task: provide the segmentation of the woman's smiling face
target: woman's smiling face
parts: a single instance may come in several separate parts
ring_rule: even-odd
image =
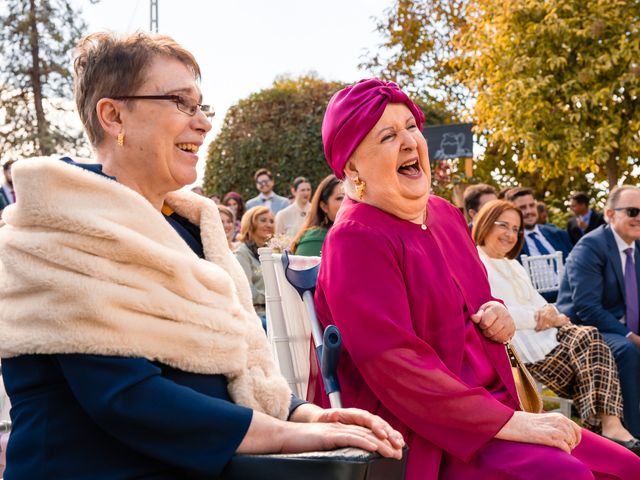
[[[492,258],[505,258],[509,252],[513,249],[517,242],[519,233],[522,227],[520,217],[516,211],[510,209],[503,212],[498,218],[485,238],[483,247],[486,253]]]
[[[413,115],[408,107],[400,102],[387,105],[382,116],[356,149],[349,162],[357,174],[359,179],[366,183],[363,201],[404,219],[411,220],[419,216],[424,209],[429,195],[431,179],[427,145]],[[355,174],[350,174],[347,166],[347,175],[352,178]]]

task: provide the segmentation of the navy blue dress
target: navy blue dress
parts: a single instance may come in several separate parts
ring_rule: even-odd
[[[252,410],[233,403],[227,391],[226,376],[188,373],[147,359],[79,354],[59,354],[55,355],[26,355],[2,360],[2,376],[12,403],[11,415],[12,431],[8,448],[4,480],[77,479],[87,480],[215,478],[229,461],[248,430],[252,417]],[[203,257],[198,227],[176,214],[172,214],[167,220],[199,256]],[[101,175],[101,166],[78,165]],[[303,402],[293,399],[291,411]]]

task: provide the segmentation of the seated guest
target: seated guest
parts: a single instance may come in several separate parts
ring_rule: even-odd
[[[246,208],[247,210],[256,206],[265,206],[269,208],[275,216],[280,210],[281,210],[289,206],[289,200],[286,198],[278,195],[273,191],[274,183],[273,175],[270,170],[263,168],[259,168],[254,175],[254,179],[256,187],[259,192],[257,196],[250,199],[246,202]]]
[[[322,128],[325,155],[336,176],[344,179],[346,197],[325,241],[315,298],[317,313],[323,327],[334,323],[342,332],[343,350],[338,367],[343,403],[351,407],[364,407],[380,415],[405,434],[409,445],[406,479],[546,479],[638,478],[640,458],[619,445],[578,427],[573,421],[557,413],[530,413],[522,411],[504,345],[516,330],[506,308],[492,297],[485,270],[461,213],[447,201],[429,194],[431,184],[427,145],[422,133],[424,114],[395,84],[369,78],[336,93],[329,102]],[[327,400],[316,378],[311,377],[314,400],[324,404]]]
[[[536,201],[536,206],[538,214],[537,224],[540,225],[549,225],[556,226],[553,224],[548,222],[548,210],[545,203],[540,201]]]
[[[539,225],[537,203],[534,197],[533,190],[525,187],[518,187],[506,191],[505,199],[512,202],[522,211],[525,235],[521,250],[517,255],[519,262],[521,255],[533,256],[553,254],[557,251],[562,252],[564,261],[573,246],[566,231],[559,229],[551,224]],[[558,284],[557,272],[550,263],[545,277],[554,285]],[[543,292],[543,297],[549,302],[555,302],[557,297],[557,291]],[[551,283],[544,286],[550,287]]]
[[[234,216],[231,210],[223,205],[218,205],[218,208],[225,235],[228,243],[229,248],[233,253],[237,248],[239,244],[233,241],[234,233]]]
[[[267,245],[268,240],[274,235],[274,220],[273,215],[268,207],[253,207],[246,212],[242,218],[239,239],[240,244],[236,250],[236,256],[249,282],[254,308],[264,325],[266,325],[265,290],[262,268],[259,260],[258,249]]]
[[[605,225],[605,222],[603,214],[594,210],[589,207],[589,196],[583,192],[577,192],[571,195],[569,208],[574,215],[567,223],[567,231],[574,246],[583,235],[592,231],[601,225]]]
[[[311,196],[311,183],[304,177],[297,177],[293,182],[291,189],[293,197],[293,202],[287,207],[277,213],[275,219],[275,232],[279,235],[284,235],[292,239],[304,223],[310,207],[309,201]]]
[[[230,209],[234,216],[234,231],[233,240],[236,241],[238,235],[240,230],[240,221],[245,212],[245,206],[244,201],[241,195],[237,192],[231,191],[224,195],[222,200],[222,204]]]
[[[291,391],[276,367],[251,302],[250,291],[240,266],[228,248],[216,206],[209,199],[179,189],[196,181],[197,152],[210,128],[198,83],[200,69],[192,54],[168,37],[138,33],[122,38],[99,32],[81,41],[75,60],[75,93],[78,110],[98,161],[84,166],[69,160],[34,159],[17,162],[12,176],[18,202],[5,208],[0,235],[0,346],[2,377],[11,401],[12,430],[7,451],[6,480],[82,479],[87,480],[217,478],[235,453],[298,452],[352,445],[399,458],[402,439],[387,423],[363,411],[323,410],[291,398]]]
[[[516,330],[512,342],[534,378],[562,396],[572,398],[583,423],[592,430],[601,427],[602,435],[640,454],[640,443],[622,425],[623,410],[619,379],[613,355],[596,328],[572,325],[567,316],[561,314],[535,290],[523,266],[514,259],[523,241],[522,212],[509,202],[497,200],[487,203],[477,216],[473,230],[473,238],[477,245],[480,257],[487,270],[492,295],[503,300],[515,322]]]
[[[486,202],[497,199],[497,196],[495,188],[487,184],[481,183],[472,185],[466,188],[463,195],[464,212],[470,229],[473,227],[474,218]]]
[[[638,300],[640,295],[640,187],[629,185],[613,188],[609,195],[604,213],[608,223],[581,237],[567,260],[564,276],[560,285],[557,307],[575,323],[596,327],[609,345],[616,360],[623,396],[625,425],[633,435],[640,438],[640,341]]]
[[[344,189],[342,183],[332,174],[323,179],[318,186],[311,202],[310,211],[303,226],[298,232],[292,243],[291,252],[297,255],[310,256],[320,256],[323,243],[327,233],[333,224],[336,215],[344,197]]]

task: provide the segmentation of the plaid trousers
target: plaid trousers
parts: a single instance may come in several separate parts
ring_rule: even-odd
[[[623,404],[617,368],[614,358],[609,348],[595,327],[568,325],[558,328],[557,339],[559,344],[542,360],[526,366],[534,378],[549,388],[558,395],[572,399],[583,423],[590,429],[597,429],[601,423],[599,418],[602,414],[613,415],[623,419]]]

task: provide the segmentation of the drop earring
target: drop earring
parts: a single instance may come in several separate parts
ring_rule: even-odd
[[[121,147],[123,147],[124,143],[124,137],[125,137],[123,132],[120,132],[117,136],[117,145]]]
[[[356,192],[357,195],[359,200],[362,201],[364,196],[366,186],[366,182],[362,180],[356,175],[352,180],[355,186]]]

